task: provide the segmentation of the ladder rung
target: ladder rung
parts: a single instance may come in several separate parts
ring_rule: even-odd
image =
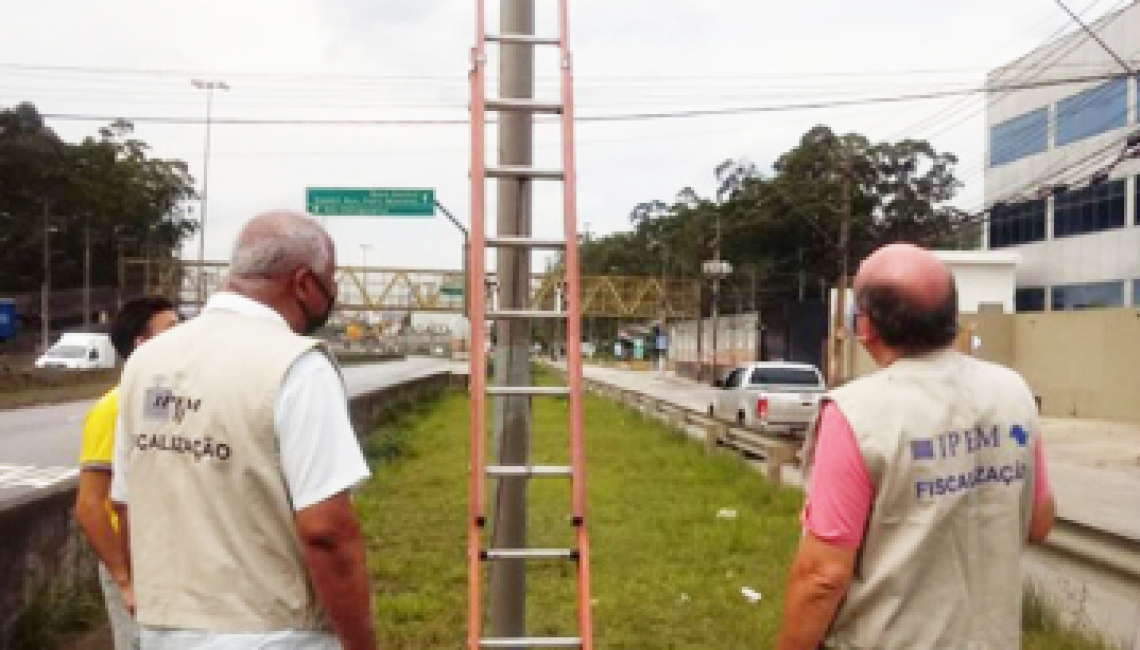
[[[523,237],[490,237],[485,240],[486,245],[489,247],[507,248],[512,247],[538,249],[548,249],[561,250],[566,248],[566,241],[558,239],[539,239]]]
[[[580,637],[519,637],[517,638],[486,638],[480,640],[480,646],[488,648],[528,648],[533,647],[576,648],[581,647],[582,641]]]
[[[573,471],[571,466],[516,465],[487,465],[486,470],[487,475],[494,477],[548,477],[571,476]]]
[[[489,99],[485,101],[485,110],[502,111],[560,114],[563,110],[562,103],[539,101],[529,98],[504,98],[500,99]]]
[[[510,165],[506,166],[486,167],[486,176],[493,178],[526,178],[560,180],[564,177],[562,170],[543,169],[539,169],[526,166],[517,166]]]
[[[526,548],[522,549],[487,549],[481,553],[484,560],[498,560],[519,559],[528,560],[551,559],[577,559],[579,552],[575,549],[535,548]]]
[[[570,394],[570,387],[557,387],[511,386],[489,386],[485,389],[488,395],[497,396],[566,396]]]
[[[552,45],[561,45],[560,39],[555,37],[543,37],[531,35],[519,34],[487,34],[485,37],[487,41],[511,44]]]
[[[496,310],[486,312],[485,317],[493,320],[541,318],[548,318],[553,319],[564,318],[567,316],[566,312],[559,311],[537,310]]]

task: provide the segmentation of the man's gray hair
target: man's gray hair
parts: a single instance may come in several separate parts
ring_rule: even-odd
[[[282,211],[265,213],[256,217],[246,224],[239,234],[232,253],[229,273],[232,278],[246,279],[282,277],[301,267],[309,267],[322,272],[331,261],[331,240],[319,224],[307,216],[293,212]]]

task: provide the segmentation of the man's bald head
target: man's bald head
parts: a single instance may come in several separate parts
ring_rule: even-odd
[[[274,211],[261,214],[250,220],[240,231],[232,254],[229,273],[232,279],[270,279],[283,277],[302,267],[308,267],[323,273],[332,264],[333,244],[325,231],[317,222],[303,214],[289,211]]]
[[[920,354],[949,346],[957,334],[957,294],[953,274],[931,251],[911,244],[891,244],[878,249],[862,262],[855,279],[856,300],[860,312],[866,314],[882,342],[906,355]]]

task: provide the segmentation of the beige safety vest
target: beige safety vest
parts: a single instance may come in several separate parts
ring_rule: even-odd
[[[1020,563],[1032,513],[1035,448],[1039,426],[1034,398],[1022,377],[1008,369],[947,350],[920,357],[902,359],[874,374],[833,391],[832,398],[850,423],[874,488],[874,500],[851,584],[829,631],[824,647],[886,650],[939,649],[1006,649],[1020,647],[1022,580]]]
[[[288,369],[303,353],[320,345],[316,340],[294,334],[281,322],[214,309],[147,343],[132,355],[121,382],[121,409],[124,432],[130,441],[127,464],[130,540],[138,622],[147,626],[231,632],[252,632],[291,629],[323,629],[327,627],[304,566],[293,513],[279,457],[274,422],[275,400]]]

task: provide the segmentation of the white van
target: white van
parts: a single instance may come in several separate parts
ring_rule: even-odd
[[[112,368],[116,365],[117,355],[107,334],[79,333],[65,333],[60,337],[59,341],[34,362],[37,368],[77,370],[102,369]]]

